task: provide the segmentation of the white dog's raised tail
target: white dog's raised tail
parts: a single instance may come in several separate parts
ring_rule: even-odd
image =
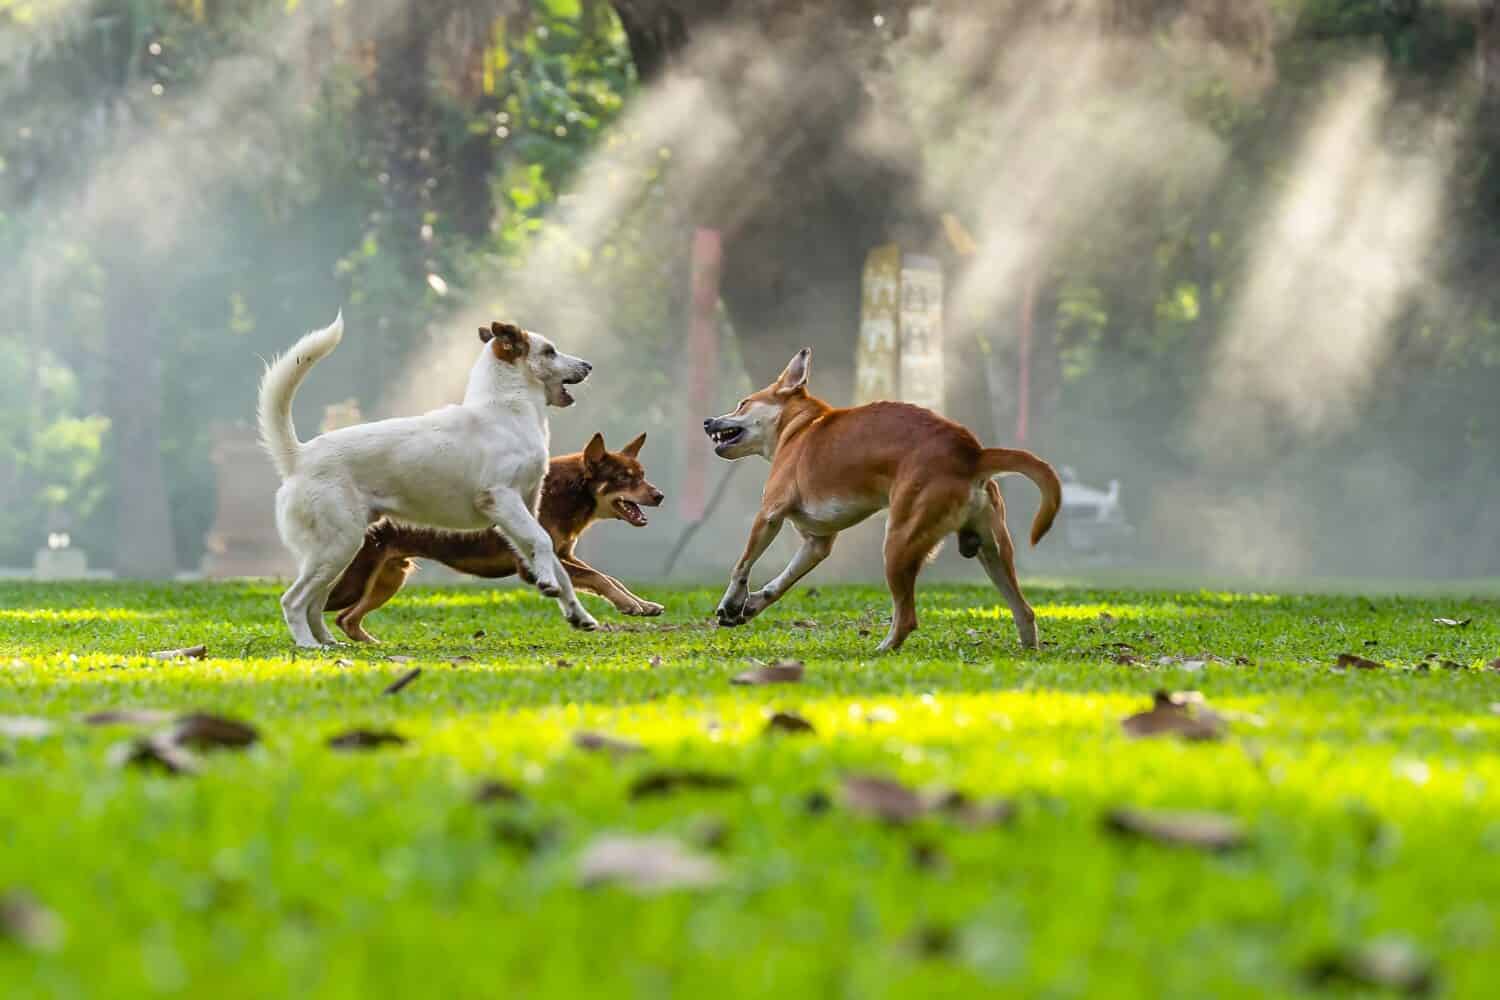
[[[260,442],[270,456],[282,479],[288,478],[296,468],[301,448],[293,422],[291,408],[295,393],[313,365],[331,353],[338,345],[344,333],[341,309],[332,324],[304,335],[291,349],[275,358],[267,367],[260,381],[257,412]]]

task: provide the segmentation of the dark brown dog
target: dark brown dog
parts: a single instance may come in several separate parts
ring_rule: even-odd
[[[881,402],[837,410],[806,391],[812,352],[805,347],[770,386],[745,398],[733,412],[703,423],[719,456],[733,460],[759,454],[772,465],[748,542],[717,610],[720,625],[741,625],[771,605],[828,555],[838,533],[889,507],[884,553],[886,576],[894,604],[892,625],[879,650],[896,650],[917,626],[914,586],[921,567],[946,535],[957,532],[963,556],[977,557],[1011,609],[1024,647],[1038,646],[1034,613],[1023,597],[1015,573],[1003,499],[991,477],[1008,471],[1024,474],[1040,488],[1044,499],[1032,525],[1031,540],[1035,545],[1048,530],[1061,503],[1061,482],[1050,465],[1027,451],[983,447],[969,430],[928,410],[905,403]],[[803,544],[783,572],[752,594],[748,588],[750,570],[789,519],[798,530]]]
[[[664,606],[635,596],[619,581],[588,566],[573,553],[582,533],[599,520],[617,519],[640,528],[648,523],[640,506],[660,506],[664,495],[646,480],[638,455],[647,435],[642,434],[617,453],[607,452],[602,435],[596,433],[582,452],[551,459],[542,489],[538,517],[574,587],[603,597],[626,615],[659,615]],[[463,573],[486,578],[502,578],[519,573],[516,554],[496,531],[455,532],[408,526],[382,520],[368,528],[363,546],[332,590],[325,611],[339,612],[336,623],[354,641],[375,641],[360,623],[364,617],[390,600],[403,586],[418,558],[433,559]]]

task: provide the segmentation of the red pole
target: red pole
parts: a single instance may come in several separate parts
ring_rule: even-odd
[[[722,239],[718,229],[697,228],[694,234],[691,252],[691,296],[687,352],[689,369],[684,442],[695,442],[701,438],[701,421],[714,413],[718,363],[716,318],[722,263]],[[691,445],[683,449],[682,477],[677,505],[683,519],[689,522],[702,518],[707,498],[706,482],[709,448]]]

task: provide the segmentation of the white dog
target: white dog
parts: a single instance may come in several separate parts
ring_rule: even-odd
[[[582,359],[560,353],[548,339],[510,324],[495,323],[478,331],[482,346],[471,372],[463,401],[419,416],[391,419],[334,430],[304,443],[298,441],[291,415],[292,398],[313,364],[330,354],[342,339],[342,313],[328,328],[309,333],[267,367],[259,387],[258,416],[260,436],[282,479],[275,510],[281,538],[298,560],[298,577],[280,599],[285,619],[298,646],[314,647],[335,642],[322,617],[330,589],[360,549],[368,523],[380,517],[465,531],[494,526],[521,557],[544,595],[557,598],[568,621],[576,628],[593,629],[598,625],[580,603],[547,535],[534,515],[548,465],[549,431],[546,405],[568,406],[574,401],[565,387],[585,380],[592,366]]]

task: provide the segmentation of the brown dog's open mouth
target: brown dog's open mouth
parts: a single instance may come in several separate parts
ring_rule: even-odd
[[[734,446],[744,435],[745,429],[741,427],[730,427],[707,432],[715,445],[715,453],[722,455],[725,449]]]
[[[613,507],[622,518],[634,526],[642,527],[647,525],[648,520],[636,503],[622,498],[616,498],[613,502]]]

